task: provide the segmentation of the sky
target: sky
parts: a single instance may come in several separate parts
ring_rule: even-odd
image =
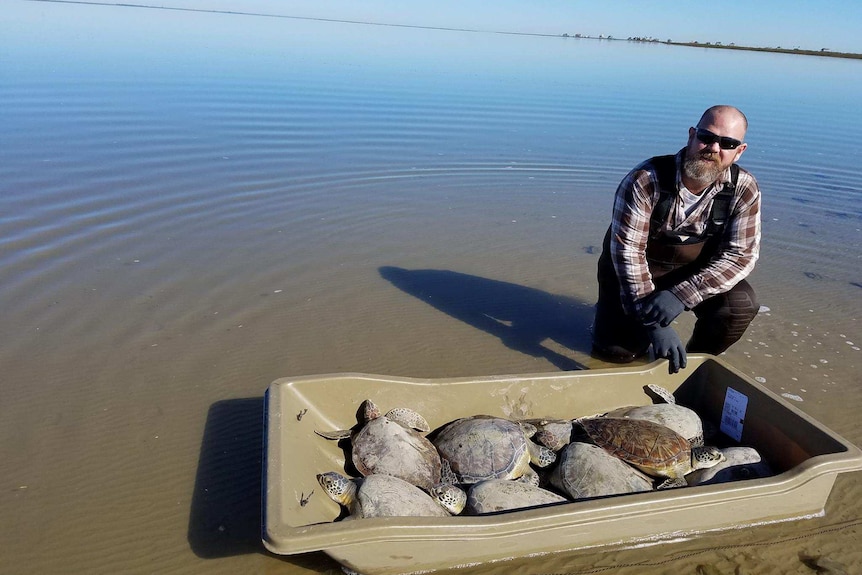
[[[713,3],[673,0],[233,0],[91,0],[95,2],[156,5],[172,7],[266,13],[298,17],[371,22],[384,24],[527,33],[608,36],[616,38],[647,37],[678,42],[708,42],[760,47],[775,47],[862,53],[862,0],[750,0],[746,2],[717,2]]]
[[[662,40],[734,43],[755,46],[862,52],[862,0],[750,0],[746,2],[719,2],[713,3],[675,0],[439,0],[430,1],[396,0],[280,0],[278,10],[325,17],[364,19],[403,24],[557,34],[609,35],[617,38],[652,37]]]

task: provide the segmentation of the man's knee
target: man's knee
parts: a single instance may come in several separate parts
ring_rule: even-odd
[[[738,341],[742,336],[759,311],[759,305],[753,288],[746,282],[742,282],[726,293],[715,297],[703,303],[701,308],[696,310],[698,318],[692,338],[689,342],[688,351],[693,352],[704,352],[718,355]]]
[[[741,282],[727,293],[727,298],[726,312],[730,323],[737,327],[741,326],[743,330],[748,326],[757,314],[759,310],[759,304],[757,300],[756,294],[751,286],[746,282]]]

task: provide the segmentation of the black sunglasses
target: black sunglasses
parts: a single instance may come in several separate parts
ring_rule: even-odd
[[[719,136],[703,128],[696,128],[696,138],[705,145],[711,145],[717,142],[721,149],[730,150],[735,149],[740,146],[743,142],[734,138]]]

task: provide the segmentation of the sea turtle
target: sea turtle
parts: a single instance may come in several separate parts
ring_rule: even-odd
[[[688,440],[675,431],[665,426],[646,420],[608,417],[593,417],[577,420],[589,437],[595,444],[650,476],[668,479],[658,486],[662,488],[682,486],[686,485],[685,475],[696,469],[711,467],[723,461],[724,455],[715,447],[692,447]]]
[[[594,444],[576,441],[567,445],[559,454],[559,462],[549,475],[549,483],[558,490],[575,500],[612,495],[649,491],[653,489],[653,480],[633,467]]]
[[[442,517],[460,513],[466,503],[466,494],[454,485],[440,485],[434,487],[436,495],[432,496],[414,485],[394,476],[379,474],[374,474],[361,478],[353,479],[336,472],[331,471],[317,475],[318,482],[330,498],[347,508],[350,513],[350,518],[360,518],[402,516],[421,516]]]
[[[536,484],[537,474],[530,467],[531,462],[540,467],[546,467],[555,461],[556,456],[553,451],[528,439],[536,432],[534,426],[488,415],[476,415],[455,420],[442,428],[433,441],[443,459],[448,461],[458,483],[471,484],[488,479],[518,479],[524,477],[526,481]]]
[[[315,432],[328,439],[351,439],[351,459],[357,471],[364,476],[375,474],[383,474],[398,477],[426,490],[441,482],[441,462],[439,454],[433,444],[417,430],[427,431],[429,427],[423,416],[408,408],[397,408],[382,415],[378,407],[370,400],[365,400],[360,410],[364,424],[357,430],[342,430],[331,432]]]
[[[687,439],[692,447],[704,446],[704,427],[700,416],[693,410],[684,406],[677,404],[673,395],[663,388],[653,384],[646,387],[665,402],[647,405],[621,407],[604,414],[609,417],[638,419],[652,421],[672,429]]]
[[[726,459],[714,467],[694,471],[685,478],[689,485],[697,485],[719,483],[748,479],[753,479],[771,476],[773,472],[768,463],[763,461],[759,453],[754,448],[748,447],[736,446],[720,449]]]
[[[692,410],[676,403],[675,397],[666,389],[655,384],[645,386],[651,394],[658,397],[662,402],[657,404],[621,407],[600,415],[610,417],[625,417],[635,419],[646,419],[670,427],[688,439],[692,446],[700,446],[704,444],[704,425],[700,417]],[[532,437],[536,442],[558,452],[572,441],[573,433],[573,421],[569,419],[536,418],[523,421],[535,426],[538,432]]]
[[[527,483],[502,479],[489,479],[472,485],[469,489],[467,496],[466,513],[476,515],[567,502],[567,499],[550,491]]]

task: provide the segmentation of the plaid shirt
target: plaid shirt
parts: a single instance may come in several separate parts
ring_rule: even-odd
[[[622,301],[627,314],[639,317],[644,298],[652,293],[655,289],[646,259],[646,247],[650,231],[650,216],[659,198],[658,176],[647,161],[634,168],[621,182],[616,192],[611,229],[611,256],[616,273],[620,280]],[[728,291],[751,272],[759,255],[761,235],[760,209],[761,195],[756,181],[750,173],[740,168],[737,185],[729,207],[728,221],[718,249],[707,265],[686,280],[671,287],[671,291],[690,309],[708,297]],[[730,177],[729,167],[717,181],[703,191],[704,197],[687,219],[682,212],[680,198],[675,198],[667,219],[663,226],[663,233],[700,236],[705,230],[711,211],[713,199]],[[676,154],[676,190],[683,187],[680,171],[685,149]]]

